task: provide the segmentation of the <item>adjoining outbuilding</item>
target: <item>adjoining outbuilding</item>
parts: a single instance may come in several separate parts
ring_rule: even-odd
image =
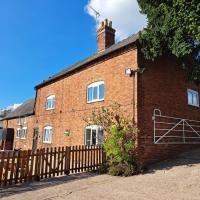
[[[4,129],[4,133],[9,132],[6,130],[8,130],[12,129],[15,136],[14,135],[13,141],[8,140],[8,144],[9,142],[13,143],[12,148],[10,146],[7,148],[5,147],[4,149],[8,150],[8,149],[31,149],[32,147],[33,133],[34,129],[33,129],[35,121],[34,120],[34,108],[35,102],[34,98],[29,100],[25,101],[22,105],[18,107],[11,112],[4,118],[2,120],[3,127]]]

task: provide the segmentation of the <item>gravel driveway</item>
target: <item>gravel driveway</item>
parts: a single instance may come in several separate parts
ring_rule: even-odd
[[[33,183],[15,187],[8,189],[0,189],[0,198],[3,200],[45,200],[61,200],[65,199],[76,200],[100,200],[107,199],[111,200],[115,199],[124,200],[200,200],[200,149],[183,154],[175,159],[166,161],[158,164],[151,167],[148,173],[141,175],[126,178],[122,177],[113,177],[106,175],[97,175],[88,173],[73,175]]]

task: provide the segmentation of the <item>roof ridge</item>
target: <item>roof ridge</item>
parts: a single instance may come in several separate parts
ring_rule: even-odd
[[[98,58],[100,58],[124,47],[132,43],[136,42],[139,36],[139,32],[135,34],[133,34],[119,42],[114,44],[108,48],[101,52],[97,53],[94,54],[76,63],[71,65],[72,66],[67,67],[61,71],[50,77],[46,80],[45,80],[36,86],[35,85],[35,89],[37,89],[47,84],[52,82],[52,81],[56,80],[65,75],[71,72],[81,68],[84,64],[85,65]]]

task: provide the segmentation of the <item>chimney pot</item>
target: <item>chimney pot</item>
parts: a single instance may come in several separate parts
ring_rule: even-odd
[[[109,27],[112,28],[112,21],[109,22]]]
[[[108,19],[105,19],[105,25],[108,26]]]

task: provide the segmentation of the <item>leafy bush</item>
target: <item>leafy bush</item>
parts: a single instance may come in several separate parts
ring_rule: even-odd
[[[107,132],[107,136],[105,137],[104,146],[106,153],[108,159],[106,164],[101,166],[99,170],[99,173],[103,172],[107,172],[112,175],[119,176],[129,176],[137,173],[139,168],[137,163],[135,159],[135,140],[138,130],[132,119],[131,121],[126,117],[124,117],[119,104],[116,104],[110,108],[103,108],[93,111],[92,116],[87,120],[88,124],[95,124],[101,126]]]
[[[101,174],[105,174],[108,173],[109,167],[108,162],[106,162],[101,165],[100,166],[97,171],[97,173]]]
[[[125,176],[125,177],[134,175],[135,174],[138,172],[137,169],[136,165],[131,164],[127,164],[119,163],[115,165],[111,165],[109,168],[109,169],[108,173],[111,175],[116,176]]]

